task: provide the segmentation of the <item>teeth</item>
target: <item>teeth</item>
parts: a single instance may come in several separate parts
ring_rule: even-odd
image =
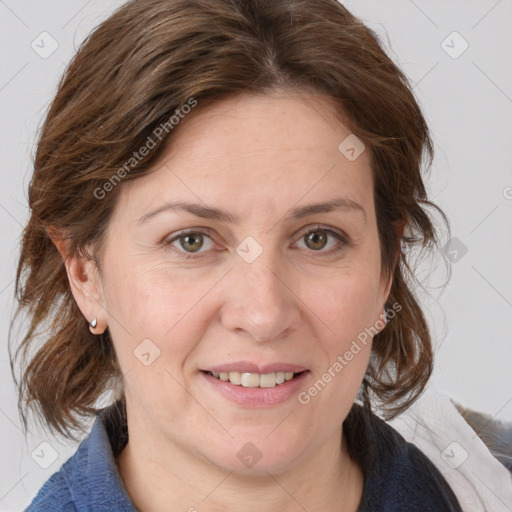
[[[242,383],[242,373],[238,372],[231,372],[228,374],[229,380],[230,382],[237,385],[241,385]]]
[[[258,387],[267,388],[274,387],[279,384],[282,384],[286,381],[292,380],[294,376],[294,372],[277,372],[264,374],[252,373],[230,372],[208,372],[210,375],[223,381],[228,381],[236,385],[240,385],[244,387],[250,387],[254,388]]]
[[[259,387],[260,385],[260,376],[259,374],[251,373],[243,373],[242,376],[242,381],[241,383],[243,387]]]
[[[271,373],[269,374],[264,374],[260,375],[259,379],[259,383],[260,387],[272,387],[276,386],[277,382],[276,374],[275,373]]]

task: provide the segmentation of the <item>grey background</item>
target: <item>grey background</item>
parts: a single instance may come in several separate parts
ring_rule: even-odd
[[[392,57],[406,72],[422,105],[434,136],[436,157],[428,182],[431,197],[444,209],[451,222],[453,239],[445,256],[454,259],[452,278],[445,290],[437,288],[446,274],[426,266],[421,274],[432,287],[422,297],[436,342],[436,367],[431,385],[464,404],[501,419],[512,420],[512,180],[512,64],[512,0],[381,0],[361,1],[351,0],[344,3],[381,36]],[[27,218],[26,191],[31,172],[31,158],[36,134],[64,67],[83,38],[121,2],[93,0],[0,0],[0,155],[0,309],[3,342],[0,349],[0,447],[0,511],[17,511],[26,506],[42,484],[76,450],[76,444],[57,439],[36,428],[26,440],[22,434],[7,353],[7,332],[13,308],[14,277],[20,232]],[[48,32],[58,45],[53,54],[43,59],[31,46],[39,43],[39,52],[51,49],[52,41],[41,32]],[[470,46],[458,57],[465,45]]]

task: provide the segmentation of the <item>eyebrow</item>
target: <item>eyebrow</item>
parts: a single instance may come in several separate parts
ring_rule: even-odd
[[[168,202],[158,208],[147,213],[138,219],[138,223],[142,224],[146,222],[150,219],[165,211],[172,211],[179,210],[186,211],[196,216],[207,219],[219,221],[225,223],[235,223],[239,222],[240,218],[226,211],[213,207],[208,207],[202,204],[185,201]],[[365,223],[367,219],[365,210],[359,203],[347,198],[339,197],[323,202],[306,205],[293,208],[286,214],[285,218],[295,220],[319,213],[325,213],[337,210],[351,211],[352,210],[360,211],[363,215]]]

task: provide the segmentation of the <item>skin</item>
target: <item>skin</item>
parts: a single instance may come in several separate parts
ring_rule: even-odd
[[[124,375],[130,441],[116,461],[126,489],[141,511],[179,510],[218,511],[224,510],[355,511],[361,498],[364,480],[361,468],[348,457],[342,425],[357,395],[367,367],[371,341],[305,406],[295,396],[278,405],[256,408],[233,403],[208,386],[200,370],[218,364],[239,361],[296,363],[310,370],[300,391],[307,390],[350,346],[357,335],[380,320],[391,284],[383,278],[368,150],[351,162],[337,148],[351,132],[333,113],[331,101],[309,92],[287,91],[260,96],[241,94],[196,111],[178,125],[170,144],[150,175],[124,183],[101,250],[101,275],[91,261],[72,256],[65,259],[73,294],[85,318],[98,320],[95,334],[109,328]],[[164,211],[140,223],[139,219],[167,202],[190,201],[225,210],[239,217],[237,224],[202,218],[184,211]],[[365,209],[338,209],[293,220],[286,217],[291,209],[337,197],[349,198]],[[205,234],[196,259],[185,259],[189,245],[169,241],[182,230],[192,228]],[[318,229],[317,224],[345,234],[351,242],[344,244],[331,235],[320,250],[303,236]],[[247,236],[254,237],[263,252],[250,264],[235,251]],[[253,443],[263,456],[251,469],[243,466],[236,454],[247,442]],[[147,338],[160,350],[159,357],[146,367],[133,352]],[[341,251],[326,254],[337,246]]]

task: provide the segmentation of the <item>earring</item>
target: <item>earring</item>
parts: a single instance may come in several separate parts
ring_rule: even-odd
[[[89,325],[91,329],[95,329],[97,326],[97,318],[94,318],[89,324]]]

